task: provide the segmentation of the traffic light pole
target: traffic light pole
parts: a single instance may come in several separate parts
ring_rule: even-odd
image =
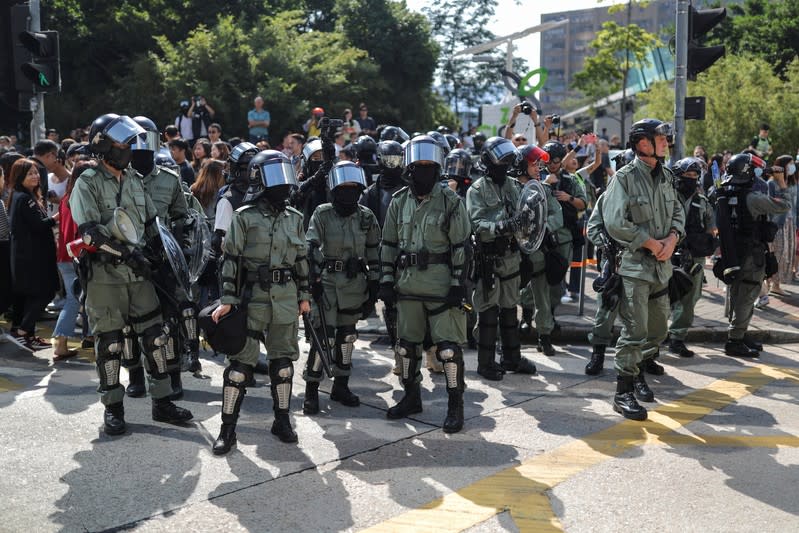
[[[675,131],[673,160],[682,159],[683,155],[685,132],[685,101],[687,94],[687,79],[689,16],[690,0],[677,0],[676,11],[676,34],[675,39],[676,43],[675,58],[675,108],[674,125]]]
[[[32,148],[39,140],[45,139],[44,93],[35,93],[30,100],[30,110],[32,114],[32,118],[30,126],[30,139]],[[29,0],[30,12],[30,32],[39,32],[41,29],[40,12],[40,0]]]

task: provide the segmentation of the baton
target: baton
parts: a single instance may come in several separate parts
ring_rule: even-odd
[[[440,297],[435,297],[417,296],[398,294],[397,299],[400,300],[437,303],[447,303],[446,298]],[[461,301],[460,304],[454,307],[466,313],[471,313],[473,310],[473,306],[469,303],[465,301]]]
[[[326,374],[331,379],[333,376],[330,366],[330,360],[329,353],[324,345],[323,346],[314,328],[313,328],[307,312],[302,314],[306,331],[309,332],[312,342],[318,353],[324,370]]]

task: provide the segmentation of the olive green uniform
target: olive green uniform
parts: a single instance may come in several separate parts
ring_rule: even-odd
[[[612,309],[605,306],[602,298],[598,296],[594,324],[591,331],[587,337],[592,346],[607,346],[611,344],[613,333],[613,328],[618,312],[618,305]],[[600,235],[604,228],[604,222],[602,212],[602,205],[604,202],[605,195],[601,194],[598,198],[587,224],[587,237],[597,248],[601,248],[603,245]],[[615,260],[603,254],[602,261]]]
[[[298,339],[298,302],[309,299],[305,235],[302,226],[302,213],[290,207],[277,211],[263,200],[254,205],[246,205],[235,211],[223,245],[224,257],[222,267],[223,296],[220,303],[235,305],[247,303],[247,337],[245,346],[240,353],[227,355],[230,360],[253,366],[257,363],[264,329],[268,330],[265,340],[268,360],[287,358],[295,362],[299,356]],[[241,281],[242,287],[237,287],[237,280]],[[239,271],[240,262],[244,271]]]
[[[653,357],[666,336],[669,308],[667,285],[672,272],[671,260],[659,261],[647,250],[641,247],[649,238],[664,239],[674,229],[679,240],[683,237],[685,215],[672,182],[672,171],[659,164],[654,170],[637,158],[617,172],[606,190],[602,209],[606,229],[611,237],[624,248],[618,272],[622,278],[623,290],[619,312],[624,325],[617,346],[615,365],[620,376],[637,376],[639,371],[638,365],[645,359]]]
[[[334,375],[351,375],[351,345],[357,338],[355,326],[363,311],[363,306],[369,297],[367,289],[367,280],[377,282],[380,276],[378,250],[380,239],[380,229],[375,216],[369,208],[359,205],[355,213],[348,216],[340,216],[330,202],[317,207],[311,217],[306,235],[309,260],[312,266],[311,271],[320,276],[323,289],[322,309],[329,332],[320,332],[332,338],[335,333],[336,359],[333,369]],[[308,381],[321,381],[321,363],[316,357],[309,365],[303,377]],[[319,302],[314,301],[312,305],[312,321],[314,329],[321,330]]]
[[[692,256],[692,260],[686,272],[690,272],[691,265],[702,265],[691,277],[692,289],[679,300],[672,305],[672,321],[668,331],[669,338],[676,340],[685,340],[687,333],[693,322],[695,307],[701,295],[704,277],[704,267],[706,256]],[[691,231],[698,230],[711,234],[715,227],[713,210],[708,199],[698,191],[686,199],[681,199],[687,221],[692,211],[696,213],[692,216],[696,216],[701,223],[701,228],[692,228],[686,223],[687,236]]]
[[[123,327],[128,323],[140,335],[159,327],[162,321],[158,299],[152,283],[137,275],[126,263],[114,264],[106,253],[91,254],[91,273],[88,283],[85,307],[93,336],[99,336],[118,332],[120,345]],[[102,162],[95,168],[85,171],[75,185],[69,201],[73,219],[79,227],[86,224],[97,223],[101,232],[108,237],[112,237],[108,224],[112,221],[115,207],[122,208],[130,217],[139,235],[154,235],[156,211],[140,180],[132,169],[126,169],[119,180],[105,168]],[[106,363],[96,343],[98,373],[101,379],[100,389],[103,405],[120,404],[125,392],[118,382],[119,370],[118,358],[101,369]],[[172,393],[169,378],[160,369],[152,368],[153,364],[148,358],[148,370],[150,374],[150,394],[155,399],[164,398]]]

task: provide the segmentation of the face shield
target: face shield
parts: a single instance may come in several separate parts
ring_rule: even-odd
[[[145,131],[144,133],[139,135],[132,139],[131,143],[131,150],[144,150],[156,152],[160,149],[160,141],[158,132],[152,131]]]
[[[664,122],[656,127],[654,131],[654,136],[661,135],[666,136],[668,143],[671,144],[673,143],[674,129],[671,123]]]
[[[341,184],[348,183],[355,183],[359,185],[363,188],[366,188],[366,181],[363,169],[351,162],[340,162],[332,169],[328,175],[328,186],[331,191]]]
[[[259,152],[258,148],[254,144],[247,142],[242,142],[235,146],[231,152],[229,159],[234,164],[238,162],[244,153],[251,152],[253,156]]]
[[[411,141],[405,149],[404,159],[406,167],[418,161],[430,161],[438,164],[443,169],[445,156],[444,149],[431,138],[418,141]]]
[[[496,143],[485,151],[490,162],[494,165],[499,166],[511,166],[517,163],[520,155],[515,146],[510,141],[504,142]]]
[[[298,184],[294,168],[289,160],[281,158],[277,158],[267,160],[257,165],[260,170],[261,179],[264,187],[268,188],[283,185],[297,186]],[[251,171],[251,175],[256,171],[255,165]]]
[[[379,161],[385,168],[392,169],[397,168],[401,168],[403,164],[403,155],[399,154],[379,154],[378,157]]]
[[[322,141],[317,139],[306,144],[303,148],[302,152],[302,156],[304,161],[310,161],[313,154],[322,150]]]
[[[138,136],[146,133],[146,131],[128,116],[120,116],[110,122],[102,132],[109,139],[114,142],[122,144],[130,144]]]
[[[446,161],[444,173],[449,177],[453,178],[457,177],[463,179],[469,177],[472,165],[471,158],[452,157],[448,157]]]

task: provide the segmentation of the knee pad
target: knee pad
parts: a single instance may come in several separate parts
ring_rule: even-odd
[[[443,363],[452,362],[456,362],[463,359],[462,350],[458,344],[450,341],[441,341],[436,346],[437,350],[436,357]]]
[[[254,370],[252,366],[238,361],[231,361],[229,365],[225,370],[223,374],[224,385],[240,388],[244,388],[244,384],[252,379]]]
[[[222,412],[223,422],[230,422],[229,418],[237,416],[246,391],[245,385],[253,376],[253,367],[233,360],[223,373],[223,399]]]
[[[403,339],[400,339],[397,344],[396,350],[399,355],[404,358],[416,359],[420,359],[422,357],[417,352],[418,344],[407,341]]]
[[[196,310],[192,304],[188,302],[185,302],[182,307],[181,312],[181,318],[187,341],[190,340],[198,339],[197,316]]]
[[[339,357],[339,365],[345,369],[349,369],[351,365],[354,348],[354,343],[358,336],[354,325],[349,326],[343,326],[339,328],[336,333],[336,346]]]
[[[321,357],[314,345],[312,345],[309,351],[306,370],[306,375],[315,378],[312,380],[321,380],[323,367]]]
[[[448,390],[456,390],[463,391],[465,387],[463,372],[463,355],[462,350],[458,344],[448,341],[444,341],[437,344],[437,356],[444,366],[444,371],[447,383],[446,386]]]
[[[397,342],[397,352],[401,357],[401,380],[405,383],[409,383],[412,381],[417,381],[417,376],[420,381],[421,377],[419,370],[422,357],[419,350],[420,345],[401,339]]]
[[[347,326],[342,326],[336,329],[336,341],[338,344],[345,343],[354,343],[358,338],[358,337],[355,325],[351,325]]]
[[[98,389],[99,392],[103,392],[120,387],[119,380],[119,373],[124,342],[122,331],[112,331],[114,332],[99,333],[95,347],[96,353],[96,364],[98,375],[100,382]]]
[[[293,362],[287,358],[279,358],[269,362],[269,370],[274,407],[275,410],[288,411],[291,394],[293,371]]]
[[[169,343],[170,337],[168,328],[154,325],[147,328],[141,335],[139,341],[142,349],[150,367],[150,374],[156,378],[161,378],[167,376],[167,360],[165,346]]]
[[[137,335],[131,325],[126,325],[122,330],[123,339],[122,360],[122,367],[131,368],[139,364],[141,353]]]

